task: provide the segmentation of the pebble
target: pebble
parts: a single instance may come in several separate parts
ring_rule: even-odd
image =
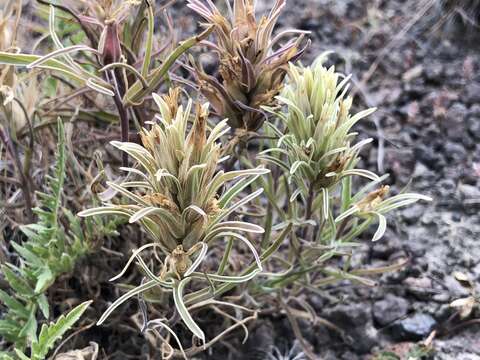
[[[375,302],[372,308],[373,317],[376,324],[377,324],[381,327],[387,326],[391,324],[395,321],[400,319],[406,315],[408,311],[409,304],[405,299],[391,294],[387,294],[385,298],[382,300]]]
[[[472,83],[467,84],[464,89],[465,93],[465,98],[464,98],[466,102],[473,105],[473,104],[480,103],[480,84],[475,82],[470,82]]]
[[[393,334],[397,341],[416,341],[421,340],[428,336],[435,327],[437,323],[433,317],[427,314],[421,313],[417,313],[412,316],[404,319],[403,319],[396,323]]]
[[[402,212],[402,217],[408,225],[409,224],[414,224],[418,222],[422,217],[425,211],[425,205],[423,204],[416,204],[405,208]]]
[[[405,278],[404,283],[407,287],[408,292],[414,296],[418,299],[422,301],[429,301],[434,291],[431,280],[427,277],[422,276],[417,278],[413,277]]]
[[[461,140],[465,135],[465,127],[468,111],[465,105],[459,102],[454,102],[448,110],[445,118],[444,123],[446,127],[446,131],[449,139],[457,140]]]
[[[322,315],[324,317],[336,325],[344,330],[347,336],[346,340],[350,348],[355,349],[355,353],[362,354],[368,353],[372,348],[378,344],[377,334],[376,329],[372,326],[370,308],[361,303],[355,303],[357,304],[343,305],[338,305],[330,309],[326,309]]]
[[[474,139],[478,141],[480,141],[480,116],[479,116],[472,115],[468,117],[467,122],[467,128],[469,132]]]
[[[456,298],[465,297],[470,295],[470,292],[464,287],[452,276],[446,276],[444,280],[444,284],[447,288],[449,292],[451,297]]]
[[[460,184],[458,188],[463,197],[467,199],[480,199],[480,187],[466,184]]]
[[[443,80],[443,75],[444,71],[443,64],[439,63],[434,63],[427,66],[425,67],[424,71],[426,79],[430,81],[435,83],[440,82]]]

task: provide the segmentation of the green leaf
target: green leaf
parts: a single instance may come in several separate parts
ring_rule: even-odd
[[[15,337],[17,337],[23,323],[21,322],[9,319],[3,319],[1,320],[0,321],[0,334],[4,335],[7,334],[14,334]]]
[[[233,186],[226,191],[220,198],[218,202],[219,207],[222,208],[229,204],[232,199],[244,189],[256,180],[259,176],[253,176],[249,178],[244,178],[239,181]]]
[[[14,360],[9,354],[2,352],[0,352],[0,360]]]
[[[32,360],[43,360],[56,341],[60,339],[66,331],[68,331],[78,320],[91,303],[93,301],[87,301],[77,306],[66,315],[61,315],[56,322],[49,325],[43,324],[38,340],[32,343]]]
[[[13,297],[8,295],[7,293],[0,289],[0,302],[2,302],[9,310],[13,312],[18,316],[27,320],[29,316],[29,312],[27,308],[20,302]]]
[[[183,300],[183,290],[185,286],[191,279],[189,278],[185,278],[179,282],[177,286],[173,290],[173,294],[175,305],[180,316],[185,324],[191,332],[204,342],[205,342],[205,337],[204,333],[200,328],[195,322],[191,316]]]
[[[49,317],[49,307],[48,300],[45,294],[42,294],[37,297],[37,302],[41,311],[45,318],[46,319],[50,318]]]
[[[16,252],[21,255],[21,256],[27,263],[32,264],[37,266],[41,266],[42,264],[42,259],[39,257],[33,252],[23,246],[20,245],[12,241],[11,243]],[[26,234],[23,230],[23,228],[25,228],[29,226],[27,225],[25,226],[21,226],[20,229]]]
[[[45,91],[48,97],[55,97],[57,93],[58,80],[56,78],[52,77],[47,77],[49,78],[45,79]]]
[[[12,289],[19,295],[23,296],[30,297],[34,296],[34,291],[30,286],[25,279],[16,274],[8,266],[2,265],[1,269],[7,281]]]
[[[24,354],[21,350],[15,348],[15,350],[14,348],[16,354],[20,359],[21,360],[32,360]]]
[[[55,281],[55,277],[49,267],[44,267],[41,272],[37,278],[37,282],[35,288],[35,293],[38,294],[43,292]]]
[[[144,88],[140,81],[135,82],[127,91],[123,99],[126,104],[130,104],[142,102],[144,97],[148,94],[150,94],[156,90],[161,84],[171,67],[180,56],[192,47],[204,39],[213,31],[214,27],[212,25],[202,33],[181,42],[169,55],[167,59],[163,62],[162,66],[154,70],[148,78],[148,87]]]
[[[207,277],[210,281],[214,281],[228,283],[243,283],[248,281],[254,278],[260,271],[259,269],[255,269],[255,270],[245,275],[233,276],[229,276],[213,274],[207,274],[196,272],[191,273],[191,277],[199,278],[200,279],[207,279]]]
[[[99,215],[121,215],[130,217],[134,212],[133,210],[127,209],[123,209],[118,206],[105,206],[101,207],[93,208],[85,210],[84,210],[78,213],[77,215],[81,217],[89,217]]]
[[[33,307],[30,313],[28,320],[20,331],[18,336],[21,337],[26,337],[32,341],[36,341],[37,326],[36,315],[36,307]]]
[[[116,300],[102,315],[100,319],[98,320],[97,325],[101,325],[110,315],[115,309],[130,298],[148,290],[154,287],[159,285],[158,282],[159,281],[151,280],[129,291]]]

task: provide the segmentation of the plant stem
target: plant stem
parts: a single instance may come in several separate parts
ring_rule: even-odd
[[[117,71],[113,70],[109,72],[110,76],[107,75],[107,77],[114,87],[114,102],[117,108],[119,114],[121,126],[121,142],[129,142],[129,123],[128,114],[122,100],[124,93],[122,83],[116,79],[121,79],[118,73],[118,68]],[[123,152],[122,157],[122,161],[124,167],[128,166],[128,153]]]
[[[336,236],[337,239],[340,239],[344,233],[346,229],[350,219],[348,217],[344,219],[343,219],[338,228]]]
[[[292,224],[289,224],[277,237],[274,241],[260,256],[260,261],[263,263],[269,259],[278,249],[292,229]],[[186,306],[189,306],[193,304],[198,302],[207,300],[212,297],[209,289],[202,289],[188,295],[185,301]],[[225,283],[216,288],[215,296],[219,296],[224,293],[234,288],[239,284],[232,283]],[[249,266],[240,274],[241,276],[246,275],[254,271],[257,266],[255,262]]]
[[[306,221],[311,219],[310,218],[312,217],[313,209],[313,203],[316,195],[314,190],[313,187],[310,187],[308,195],[306,202],[305,219]],[[312,236],[312,231],[311,231],[309,226],[306,226],[303,231],[302,235],[305,240],[310,237]]]
[[[32,203],[31,196],[31,190],[30,183],[25,175],[16,146],[11,140],[6,130],[2,127],[0,127],[0,139],[4,144],[7,150],[10,154],[13,160],[19,174],[22,185],[23,192],[25,201],[25,209],[27,216],[29,222],[32,223],[33,221]]]
[[[299,342],[306,356],[311,360],[315,360],[316,358],[315,354],[310,350],[309,344],[305,340],[302,334],[298,323],[296,318],[292,313],[290,309],[283,299],[283,295],[278,292],[278,300],[280,305],[286,314],[295,336]]]

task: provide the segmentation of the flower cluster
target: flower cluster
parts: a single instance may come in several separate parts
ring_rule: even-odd
[[[340,182],[343,177],[354,175],[358,175],[377,180],[378,176],[366,170],[354,168],[359,159],[358,154],[362,146],[368,143],[372,139],[366,139],[352,146],[352,141],[356,134],[349,131],[360,120],[372,113],[375,109],[367,109],[354,115],[350,113],[352,98],[346,95],[348,90],[348,78],[336,72],[334,67],[327,68],[323,66],[324,56],[320,56],[311,67],[296,66],[291,63],[287,84],[281,95],[276,98],[288,108],[286,112],[274,112],[278,118],[282,119],[286,128],[285,132],[275,129],[280,138],[277,147],[265,151],[259,156],[271,160],[270,153],[285,154],[285,160],[279,163],[289,171],[290,178],[298,187],[292,199],[302,193],[305,197],[310,190],[327,192]]]
[[[265,119],[265,114],[261,111],[261,106],[271,106],[276,104],[275,96],[279,94],[288,69],[288,63],[297,59],[304,52],[301,46],[303,35],[291,40],[277,48],[279,41],[291,33],[302,33],[298,31],[286,31],[272,37],[275,24],[285,4],[285,0],[277,0],[268,16],[263,16],[257,21],[255,14],[254,0],[235,0],[229,18],[223,16],[211,1],[189,0],[189,7],[205,19],[208,25],[214,26],[215,41],[207,43],[219,57],[219,71],[220,79],[205,73],[199,66],[195,66],[195,74],[198,80],[200,90],[212,105],[215,111],[220,117],[229,119],[229,124],[232,128],[247,131],[256,131],[261,127]]]

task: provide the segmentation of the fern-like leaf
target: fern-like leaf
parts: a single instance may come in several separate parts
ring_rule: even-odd
[[[93,301],[87,301],[77,306],[66,315],[61,315],[56,322],[49,325],[44,324],[41,329],[38,341],[32,343],[32,349],[31,360],[43,360],[57,340],[59,340],[78,320],[91,303]]]

